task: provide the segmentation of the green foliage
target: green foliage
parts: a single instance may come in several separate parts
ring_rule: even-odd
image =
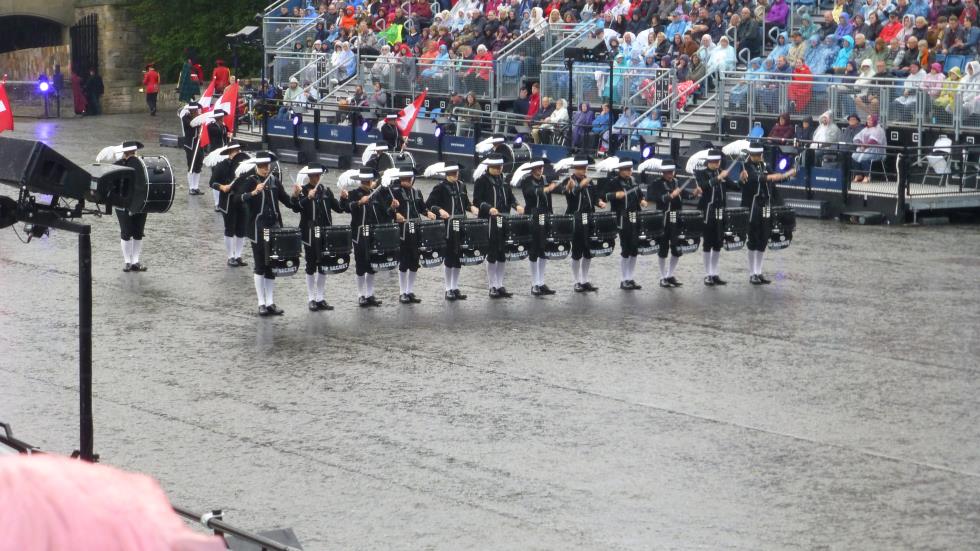
[[[165,82],[176,82],[188,50],[196,53],[195,60],[205,68],[207,79],[216,59],[223,59],[228,67],[232,68],[232,52],[225,39],[225,35],[236,32],[246,25],[259,25],[255,19],[255,15],[262,12],[271,0],[137,0],[127,9],[146,41],[146,61],[154,61]],[[261,52],[259,47],[238,47],[239,75],[258,75],[261,69]]]

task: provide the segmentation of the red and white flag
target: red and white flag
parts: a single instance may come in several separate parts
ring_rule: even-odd
[[[427,92],[427,88],[414,100],[413,104],[407,106],[400,111],[397,125],[403,137],[408,137],[415,123],[417,116],[421,109]]]
[[[6,74],[0,82],[0,132],[7,130],[14,131],[14,122],[13,115],[6,91],[4,85],[6,81]]]
[[[211,110],[211,106],[212,100],[215,90],[215,81],[213,78],[212,80],[201,97],[198,103],[200,104],[202,113],[207,112]]]
[[[223,119],[225,128],[231,131],[234,129],[235,115],[237,110],[239,87],[238,83],[236,82],[226,88],[215,106],[215,109],[221,108],[227,113]]]

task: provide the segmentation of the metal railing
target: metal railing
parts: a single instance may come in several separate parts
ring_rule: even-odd
[[[181,507],[173,506],[174,511],[186,520],[191,521],[211,530],[214,534],[223,538],[229,535],[258,547],[264,551],[299,551],[299,549],[272,540],[263,536],[238,528],[223,521],[220,512],[203,515],[195,513]]]
[[[304,53],[287,53],[277,54],[272,61],[272,81],[281,87],[285,85],[291,76],[296,75],[312,63],[323,58],[323,54]]]
[[[574,64],[570,80],[569,70],[563,65],[547,64],[542,67],[540,82],[540,92],[542,96],[567,99],[570,81],[575,103],[587,102],[596,105],[610,101],[609,65],[602,63],[580,62]],[[656,83],[663,84],[671,70],[659,68],[617,68],[612,73],[612,105],[616,110],[635,103],[642,107],[645,93],[654,99],[665,92],[656,88]]]
[[[563,58],[564,48],[573,46],[583,39],[583,37],[597,28],[597,19],[593,19],[575,24],[549,25],[548,35],[551,36],[551,45],[544,52],[541,57],[542,64],[549,63],[561,63]]]
[[[671,94],[674,98],[670,103],[670,113],[669,120],[672,126],[679,126],[710,104],[715,99],[714,107],[715,112],[711,114],[715,117],[715,121],[721,121],[722,103],[716,100],[720,97],[720,86],[716,85],[717,73],[709,72],[696,81],[689,85],[685,83],[680,83],[676,85]],[[686,99],[696,95],[698,100],[692,108],[687,108],[688,101],[684,100],[684,110],[681,109],[681,101],[683,95]],[[681,86],[688,86],[689,90],[681,90]],[[714,83],[714,90],[710,89]]]
[[[290,21],[294,22],[288,33],[281,37],[273,44],[266,46],[266,54],[279,53],[287,53],[294,52],[293,48],[297,42],[302,43],[304,48],[306,47],[306,40],[313,37],[317,23],[323,20],[315,17],[313,18],[289,18]],[[265,18],[267,19],[274,21],[279,18]],[[262,21],[265,25],[265,19]]]
[[[660,102],[670,95],[671,88],[674,71],[667,69],[661,69],[654,79],[641,81],[638,90],[627,99],[626,104],[633,112],[644,112]]]
[[[360,60],[355,82],[367,87],[374,81],[379,81],[386,92],[392,94],[415,96],[426,88],[431,96],[446,96],[456,93],[464,95],[472,91],[479,101],[494,103],[498,100],[494,96],[496,78],[499,71],[497,61],[487,62],[452,59],[445,63],[427,63],[417,58],[382,58],[375,56],[363,56]]]
[[[542,54],[549,44],[551,35],[547,30],[548,25],[545,21],[536,27],[530,29],[507,45],[496,54],[497,62],[496,97],[501,101],[512,100],[519,97],[519,91],[524,81],[536,81],[540,76]]]

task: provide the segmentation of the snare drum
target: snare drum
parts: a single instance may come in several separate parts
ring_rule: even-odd
[[[665,216],[663,212],[655,211],[641,211],[636,214],[636,221],[634,226],[636,233],[638,254],[643,255],[656,254],[659,250],[659,246],[656,241],[663,238],[665,231],[664,225],[665,221]]]
[[[558,260],[566,258],[571,253],[571,244],[574,234],[574,217],[570,215],[554,214],[542,214],[538,216],[537,223],[544,240],[544,258]]]
[[[593,257],[599,257],[608,256],[612,254],[615,243],[615,239],[618,235],[618,226],[615,212],[596,212],[594,213],[583,213],[584,222],[587,224],[587,235],[589,243],[589,248]]]
[[[261,233],[264,253],[267,267],[277,276],[291,276],[298,271],[302,249],[302,237],[300,228],[263,228]]]
[[[175,194],[175,181],[170,163],[166,157],[158,156],[135,157],[143,168],[142,172],[137,171],[128,200],[127,210],[132,213],[165,213],[171,208]]]
[[[478,265],[485,260],[489,246],[489,223],[487,219],[473,218],[467,219],[452,219],[452,230],[458,232],[460,248],[460,264],[464,266]]]
[[[784,206],[771,206],[771,212],[764,214],[770,214],[769,220],[770,222],[769,248],[775,250],[781,250],[787,248],[791,243],[796,223],[795,213],[790,207]]]
[[[312,228],[312,248],[316,253],[320,272],[326,274],[337,274],[345,272],[349,267],[352,248],[351,240],[352,234],[349,226],[320,226]]]
[[[378,157],[378,173],[383,174],[385,170],[392,168],[406,169],[414,172],[416,165],[414,158],[411,153],[407,151],[401,152],[394,152],[387,151],[377,153]]]
[[[415,225],[419,256],[421,266],[426,268],[437,267],[443,264],[446,251],[447,242],[446,235],[446,225],[444,221],[438,219],[434,220],[422,219],[424,220],[414,221]]]
[[[363,226],[367,234],[367,249],[370,263],[372,268],[377,271],[391,270],[398,267],[398,259],[401,242],[399,225],[394,223]]]
[[[698,250],[704,227],[704,222],[702,212],[695,210],[688,211],[670,211],[668,222],[671,226],[670,239],[671,237],[670,247],[681,253],[692,253]]]
[[[733,251],[742,249],[746,244],[749,225],[749,208],[733,207],[731,208],[725,208],[722,215],[723,219],[720,225],[721,236],[724,249],[728,251]],[[719,208],[716,212],[720,212]]]
[[[502,230],[506,258],[511,261],[524,260],[530,255],[530,245],[533,241],[532,224],[530,217],[525,215],[509,215],[500,217],[500,227]]]

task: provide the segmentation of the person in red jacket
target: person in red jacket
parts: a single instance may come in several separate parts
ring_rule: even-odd
[[[146,66],[142,83],[146,96],[146,102],[150,111],[151,116],[155,116],[157,111],[157,99],[160,87],[160,76],[152,63]]]
[[[216,66],[212,74],[215,84],[215,94],[220,95],[228,85],[230,80],[230,72],[228,68],[224,66],[224,62],[220,59],[216,61]]]
[[[528,98],[529,106],[527,114],[528,121],[529,120],[533,119],[540,107],[540,100],[539,83],[533,83],[531,89],[531,93]]]

